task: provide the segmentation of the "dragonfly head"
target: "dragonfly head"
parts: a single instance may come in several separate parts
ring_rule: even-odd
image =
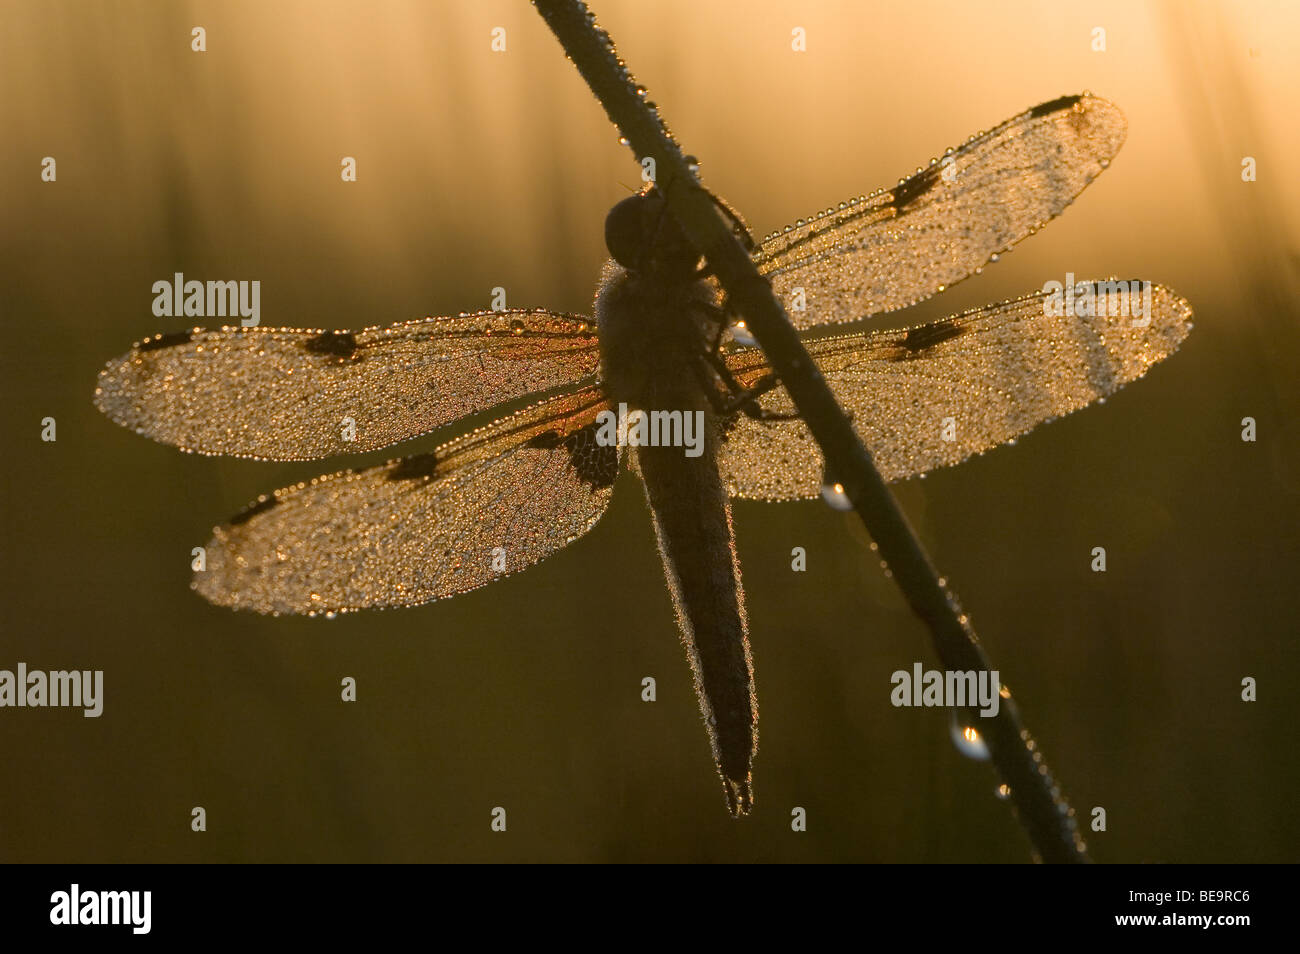
[[[616,203],[607,216],[605,226],[606,245],[613,259],[631,272],[654,273],[670,281],[687,281],[694,275],[700,256],[669,211],[666,201],[660,191],[652,188]]]

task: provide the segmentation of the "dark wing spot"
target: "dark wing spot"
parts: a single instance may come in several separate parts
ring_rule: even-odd
[[[618,462],[617,447],[600,444],[597,439],[598,425],[594,422],[570,434],[567,439],[554,430],[541,433],[528,440],[524,446],[537,449],[552,450],[562,446],[568,452],[571,465],[582,480],[595,488],[608,487],[617,478]]]
[[[913,359],[938,344],[961,335],[965,330],[960,323],[948,319],[944,319],[929,324],[909,329],[898,343],[898,350],[890,359],[897,361]]]
[[[159,335],[140,343],[137,347],[137,352],[145,352],[159,350],[189,343],[193,337],[192,333],[188,331],[182,331]]]
[[[575,432],[566,439],[564,444],[570,455],[571,463],[581,479],[595,488],[604,488],[613,484],[618,474],[618,447],[600,444],[597,439],[598,425],[594,422]]]
[[[1135,279],[1123,280],[1114,278],[1104,281],[1100,280],[1084,281],[1076,284],[1076,288],[1085,285],[1090,286],[1094,294],[1101,294],[1104,290],[1102,286],[1110,284],[1123,290],[1140,289],[1149,281],[1142,279]]]
[[[930,191],[939,180],[939,166],[934,166],[914,175],[906,180],[891,191],[891,204],[900,212],[904,211],[921,197]]]
[[[254,517],[268,511],[279,503],[278,499],[273,495],[268,495],[228,521],[231,526],[237,526],[246,523]]]
[[[304,345],[305,350],[310,353],[327,355],[345,359],[353,358],[358,347],[355,335],[350,332],[327,332],[309,339]]]
[[[404,458],[396,462],[385,475],[385,479],[390,481],[430,478],[436,475],[438,463],[436,451]]]
[[[564,439],[558,432],[552,430],[541,433],[528,440],[523,446],[538,449],[553,449],[561,444]]]
[[[1059,111],[1071,108],[1080,101],[1081,96],[1076,94],[1064,96],[1054,100],[1040,104],[1029,111],[1030,118],[1038,118]]]

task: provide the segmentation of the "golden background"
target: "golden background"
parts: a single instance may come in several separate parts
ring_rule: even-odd
[[[988,768],[955,753],[943,711],[892,708],[889,673],[935,662],[926,634],[871,556],[855,520],[817,503],[735,505],[761,709],[753,818],[729,819],[709,755],[640,490],[626,476],[608,515],[588,537],[525,574],[435,606],[322,620],[256,618],[213,608],[188,592],[190,548],[257,494],[355,461],[278,465],[185,456],[116,428],[90,405],[97,370],[135,340],[188,322],[152,316],[152,283],[182,270],[188,279],[260,279],[263,325],[350,328],[488,307],[493,286],[506,287],[509,305],[588,312],[603,255],[603,214],[640,181],[633,159],[531,6],[513,2],[6,2],[0,40],[5,442],[5,528],[0,667],[104,669],[104,716],[57,709],[0,709],[0,858],[6,861],[463,860],[776,860],[1023,861],[1030,851]],[[896,489],[939,567],[951,580],[1082,819],[1104,805],[1109,830],[1087,836],[1097,861],[1295,861],[1300,840],[1295,803],[1297,476],[1297,190],[1297,8],[1281,3],[606,3],[593,7],[705,179],[762,233],[900,177],[973,134],[1044,100],[1090,88],[1126,111],[1130,134],[1117,160],[1064,216],[978,277],[899,317],[909,323],[1034,290],[1065,275],[1154,279],[1191,300],[1197,326],[1180,352],[1104,405],[1044,427],[1016,445]],[[1259,702],[1239,701],[1242,676],[1259,679]],[[1089,551],[1106,546],[1110,571],[1090,573]],[[359,702],[339,702],[339,680],[357,678]],[[357,157],[359,182],[340,182],[341,157]],[[808,572],[790,572],[791,547],[808,549]],[[658,702],[639,701],[643,676],[658,678]],[[58,182],[40,182],[41,157],[57,158]],[[790,832],[791,807],[807,808],[808,832]],[[490,809],[507,808],[508,832],[489,831]],[[1244,415],[1259,421],[1258,443],[1239,440]],[[207,53],[190,51],[191,27],[207,28]],[[1241,182],[1242,156],[1258,159],[1258,182]],[[207,808],[208,832],[189,831],[194,805]],[[39,440],[43,417],[57,418],[57,443]],[[806,28],[808,52],[790,51],[792,27]],[[507,52],[489,50],[495,26],[506,28]]]

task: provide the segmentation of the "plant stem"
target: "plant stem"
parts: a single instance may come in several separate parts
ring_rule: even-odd
[[[950,672],[993,669],[957,599],[941,580],[899,506],[772,291],[712,198],[698,183],[694,169],[658,115],[646,102],[608,37],[581,0],[534,0],[535,5],[639,160],[654,158],[656,182],[689,238],[700,249],[726,293],[732,309],[743,316],[824,455],[828,472],[844,489],[913,611],[927,625],[942,666]],[[1071,808],[1054,781],[1012,698],[1002,697],[996,717],[967,719],[967,724],[977,725],[1039,859],[1048,862],[1083,862],[1089,860]]]

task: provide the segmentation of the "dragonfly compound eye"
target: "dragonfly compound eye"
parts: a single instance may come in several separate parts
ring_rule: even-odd
[[[658,272],[669,278],[687,279],[694,271],[700,257],[669,212],[662,197],[654,190],[623,199],[613,207],[607,216],[605,226],[606,244],[610,254],[620,265],[632,272]]]
[[[643,222],[647,201],[643,195],[634,195],[617,203],[608,213],[605,223],[605,238],[607,249],[615,261],[629,270],[639,270],[645,249],[645,229]]]

